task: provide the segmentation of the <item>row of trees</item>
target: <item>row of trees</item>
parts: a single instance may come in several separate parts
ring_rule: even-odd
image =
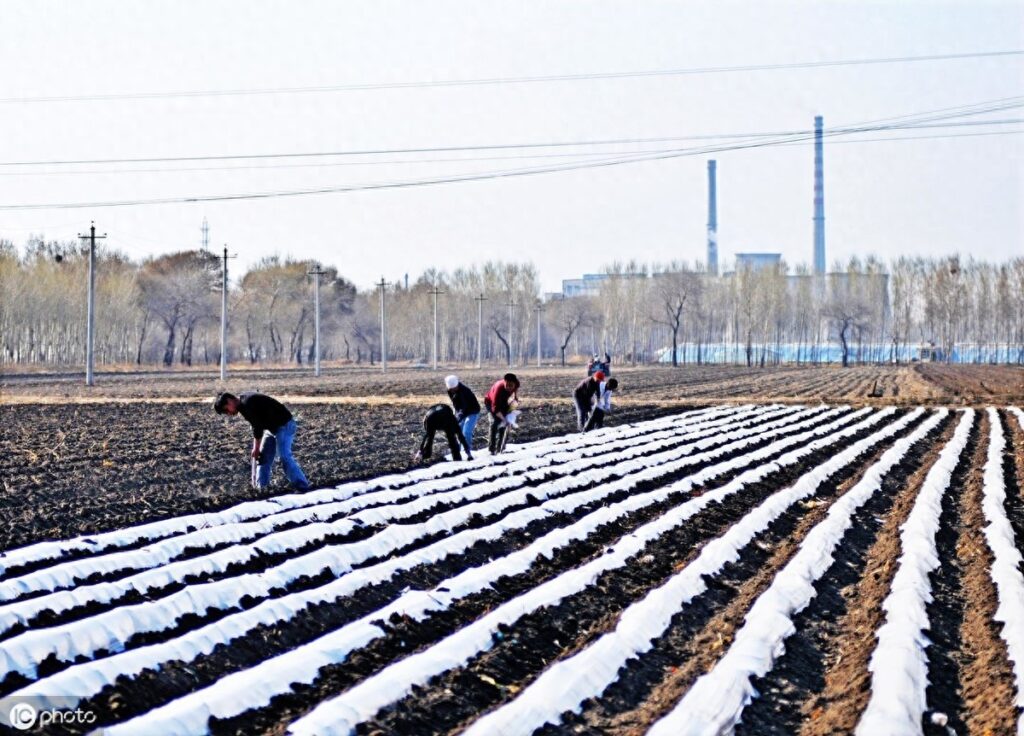
[[[429,270],[410,284],[405,278],[386,284],[388,359],[427,363],[432,359],[434,299],[437,303],[438,359],[445,363],[491,362],[522,363],[537,359],[539,319],[540,349],[546,362],[607,350],[624,362],[738,362],[754,365],[782,362],[896,362],[921,359],[1024,363],[1024,257],[998,265],[974,260],[901,258],[887,264],[871,258],[840,264],[824,279],[785,264],[710,276],[697,264],[612,263],[596,291],[583,296],[541,298],[538,274],[532,265],[496,262],[450,271]],[[181,251],[137,262],[102,248],[98,254],[96,358],[98,364],[175,365],[217,364],[220,358],[221,259],[208,251]],[[84,362],[87,256],[79,244],[32,240],[21,250],[0,240],[0,324],[3,364],[75,365]],[[271,256],[251,267],[229,287],[228,358],[253,363],[307,363],[314,356],[312,281],[309,262]],[[361,291],[330,266],[321,278],[321,357],[361,363],[381,360],[381,289]]]

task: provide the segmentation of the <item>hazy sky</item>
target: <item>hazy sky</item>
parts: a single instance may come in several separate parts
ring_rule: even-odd
[[[546,2],[183,2],[0,0],[0,193],[0,236],[21,244],[30,233],[69,239],[95,221],[112,245],[135,257],[198,246],[203,216],[209,219],[212,247],[228,244],[243,266],[273,252],[333,264],[361,287],[435,266],[450,268],[494,258],[531,260],[540,269],[545,289],[616,259],[704,259],[707,214],[706,161],[718,159],[720,260],[742,251],[779,251],[792,263],[811,261],[813,147],[806,143],[685,156],[608,167],[421,187],[222,202],[9,210],[4,206],[196,197],[408,181],[572,163],[621,156],[625,153],[737,142],[733,139],[432,153],[178,162],[10,166],[10,162],[334,152],[808,131],[821,113],[827,129],[1024,95],[1024,56],[832,67],[499,84],[268,94],[41,101],[37,98],[353,85],[680,69],[1024,50],[1024,3],[1020,2]],[[825,148],[827,256],[967,253],[996,260],[1024,253],[1024,124],[879,132],[829,139]],[[958,120],[1023,120],[1024,106]],[[900,136],[915,139],[848,143],[840,141]]]

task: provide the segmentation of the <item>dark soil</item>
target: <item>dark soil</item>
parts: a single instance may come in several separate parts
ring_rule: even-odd
[[[90,707],[100,714],[111,713],[111,704],[117,704],[117,718],[156,706],[152,698],[185,694],[178,687],[192,688],[210,683],[219,677],[321,635],[393,600],[407,586],[426,588],[470,565],[480,564],[491,557],[507,553],[524,545],[540,534],[568,523],[600,505],[620,500],[626,496],[626,492],[618,492],[571,514],[553,515],[522,530],[507,533],[495,542],[477,544],[463,555],[455,555],[431,565],[423,565],[401,574],[387,583],[360,592],[358,596],[312,607],[286,623],[257,629],[246,636],[218,649],[210,655],[180,666],[181,676],[177,676],[178,663],[165,664],[158,673],[149,671],[116,688],[109,688],[90,702]],[[173,633],[185,631],[210,622],[238,609],[234,608],[227,611],[209,611],[200,616],[189,615],[171,629],[133,638],[127,644],[129,648],[154,641],[166,640]],[[632,493],[643,492],[690,474],[697,469],[751,451],[749,447],[722,454],[714,460],[666,474],[657,480],[639,483]],[[320,574],[302,578],[274,595],[312,588],[335,579],[328,570]],[[636,518],[650,520],[658,509],[664,510],[679,500],[671,500],[654,506],[654,511],[644,510],[636,513]],[[49,672],[65,667],[50,658],[42,668]],[[588,546],[584,541],[563,554],[581,554]],[[424,539],[395,553],[425,546],[434,538]],[[763,420],[753,419],[748,423],[754,425]],[[245,605],[254,605],[260,601],[251,601]],[[754,442],[754,448],[765,441]],[[480,526],[475,522],[466,526]]]
[[[375,721],[366,723],[366,733],[376,728],[387,733],[442,733],[454,728],[483,710],[508,700],[516,690],[530,682],[552,661],[572,654],[615,626],[620,611],[660,584],[698,554],[703,544],[721,533],[768,495],[794,482],[807,468],[824,461],[840,447],[813,454],[799,465],[786,467],[718,504],[712,504],[702,515],[715,523],[694,519],[649,545],[639,556],[652,555],[654,561],[627,564],[624,568],[603,574],[593,587],[558,604],[522,617],[495,646],[466,665],[431,682],[428,688],[382,711]],[[755,543],[745,555],[754,561],[739,566],[749,574],[760,567],[767,552]],[[795,518],[783,519],[763,534],[785,539],[801,514],[797,510]],[[501,687],[492,686],[487,679],[501,682]],[[721,592],[716,581],[711,588]]]
[[[745,710],[735,733],[741,736],[798,733],[805,717],[814,718],[815,705],[805,712],[803,706],[817,696],[828,697],[828,669],[837,662],[849,615],[862,605],[877,606],[879,593],[884,594],[884,584],[858,590],[857,583],[864,576],[873,550],[883,565],[898,548],[898,519],[887,525],[887,520],[895,506],[901,515],[909,513],[916,491],[914,484],[908,481],[930,458],[931,443],[924,441],[915,444],[903,458],[882,479],[881,487],[854,513],[851,525],[837,547],[831,566],[815,584],[815,594],[808,606],[793,617],[796,632],[786,639],[784,653],[765,676],[753,680],[754,689],[761,694]],[[875,545],[881,531],[886,528],[892,533],[882,549]],[[930,434],[932,441],[952,419],[948,419]],[[888,570],[875,570],[879,578],[892,573]],[[870,598],[866,603],[855,596],[859,592]],[[870,640],[857,645],[873,648],[874,642]],[[862,663],[867,663],[860,653]]]
[[[129,404],[123,403],[2,406],[4,430],[0,435],[0,551],[47,539],[62,539],[197,512],[212,511],[258,497],[249,486],[251,432],[245,420],[217,416],[208,405],[192,403]],[[329,487],[351,480],[406,470],[422,429],[423,406],[413,404],[371,405],[304,404],[293,407],[300,424],[293,451],[314,487]],[[526,407],[517,440],[528,441],[575,430],[575,415],[568,401],[562,403],[536,402]],[[624,406],[609,419],[609,426],[678,412],[663,406]],[[279,465],[274,471],[277,484],[270,494],[286,491]],[[487,420],[477,426],[477,443],[482,444]]]

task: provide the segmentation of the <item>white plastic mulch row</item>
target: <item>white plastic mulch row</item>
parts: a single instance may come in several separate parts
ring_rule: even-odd
[[[639,509],[662,500],[675,493],[681,493],[716,475],[721,475],[738,462],[749,462],[744,456],[716,466],[668,487],[631,497],[614,505],[599,509],[567,527],[555,530],[522,549],[478,567],[469,569],[439,584],[431,591],[409,591],[387,606],[316,640],[251,668],[225,677],[210,687],[197,691],[111,730],[111,734],[142,734],[152,732],[181,735],[206,733],[206,723],[211,716],[226,718],[265,704],[275,695],[287,691],[292,682],[312,682],[320,667],[337,661],[340,654],[363,646],[384,634],[377,622],[396,614],[422,619],[430,612],[447,609],[455,601],[486,589],[498,578],[524,573],[539,557],[551,557],[556,550],[588,536],[601,526]]]
[[[287,494],[264,500],[244,502],[218,512],[191,514],[112,531],[65,540],[38,543],[0,554],[0,576],[6,569],[49,560],[57,560],[70,554],[89,553],[132,545],[140,541],[157,539],[201,529],[259,518],[288,510],[331,501],[343,500],[371,490],[402,487],[419,482],[479,470],[501,473],[504,466],[547,447],[555,450],[596,443],[621,433],[626,436],[631,432],[645,432],[683,420],[711,414],[724,414],[742,410],[750,406],[703,409],[632,425],[602,430],[584,436],[572,435],[565,439],[555,438],[509,447],[507,454],[456,464],[443,463],[402,473],[346,483],[334,488],[302,493]]]
[[[743,709],[757,695],[750,678],[765,675],[784,650],[785,639],[795,632],[792,617],[808,605],[815,594],[814,584],[832,564],[835,551],[852,522],[854,514],[879,488],[885,473],[906,451],[905,443],[898,443],[867,471],[860,481],[830,508],[824,520],[814,527],[801,544],[799,550],[774,579],[768,589],[755,601],[727,652],[711,671],[698,679],[676,707],[651,728],[650,736],[677,736],[725,733],[739,722]],[[931,422],[949,413],[943,409]]]
[[[1019,408],[1015,406],[1010,406],[1012,407],[1008,407],[1008,411],[1014,415],[1017,419],[1019,425],[1024,429],[1024,412]]]
[[[653,478],[702,462],[764,438],[773,433],[791,432],[843,410],[836,409],[793,423],[802,416],[819,410],[812,409],[750,428],[718,433],[719,437],[702,439],[659,455],[631,460],[507,493],[487,500],[457,507],[416,524],[394,524],[366,539],[357,542],[327,546],[262,571],[191,586],[160,599],[118,608],[56,627],[31,630],[0,643],[0,677],[11,671],[34,677],[38,663],[51,654],[61,661],[69,661],[78,656],[90,656],[98,650],[121,651],[129,638],[140,633],[161,631],[171,627],[178,618],[189,613],[201,614],[209,609],[224,609],[239,605],[243,598],[259,599],[303,576],[314,575],[328,568],[336,575],[350,572],[356,564],[375,558],[381,558],[424,537],[450,531],[475,515],[492,516],[510,507],[527,503],[529,496],[540,499],[596,483],[602,483],[615,476],[629,476],[630,484],[638,483],[645,470],[650,470]],[[686,451],[724,441],[728,443],[711,452],[673,459]],[[408,557],[422,563],[419,551],[413,551]],[[598,494],[610,493],[609,484],[598,488]],[[732,436],[749,438],[729,443]],[[656,462],[661,464],[651,468],[646,466]],[[482,539],[481,530],[473,530]],[[839,420],[848,421],[854,414]]]
[[[37,682],[15,693],[20,696],[82,698],[91,696],[123,675],[132,675],[170,660],[189,661],[262,625],[271,625],[287,621],[310,605],[337,600],[358,593],[362,588],[391,579],[398,571],[438,560],[465,550],[480,540],[497,538],[509,529],[522,527],[553,512],[567,511],[621,490],[629,490],[644,481],[655,480],[664,473],[663,468],[639,468],[634,474],[572,497],[560,497],[536,507],[521,510],[490,526],[463,531],[403,556],[351,572],[320,588],[292,594],[260,604],[251,609],[234,614],[169,641],[132,650],[103,659],[78,665]],[[696,474],[665,489],[664,495],[684,492],[718,475],[744,466],[813,437],[827,435],[870,411],[864,409],[794,437],[788,437],[753,452],[704,469]],[[791,426],[758,437],[736,441],[702,454],[700,462],[714,459],[762,439],[795,428]],[[816,443],[827,443],[881,421],[890,410],[871,415],[856,425]],[[23,651],[23,672],[32,670],[32,653]]]
[[[217,541],[226,538],[222,532],[233,528],[261,526],[263,522],[226,525],[158,542],[144,548],[67,562],[0,583],[0,592],[9,597],[31,592],[59,590],[97,573],[150,570],[115,581],[79,587],[0,606],[0,633],[47,610],[58,612],[93,601],[107,602],[133,590],[141,593],[170,584],[187,576],[223,572],[230,564],[242,564],[261,554],[277,554],[294,550],[328,536],[345,534],[362,525],[389,522],[407,518],[439,503],[456,503],[523,486],[529,481],[556,471],[577,472],[592,466],[654,452],[665,447],[677,446],[685,441],[715,434],[727,422],[738,425],[790,413],[786,410],[762,412],[694,423],[640,437],[641,442],[656,436],[658,440],[630,446],[614,441],[600,454],[596,449],[559,453],[551,463],[536,463],[542,470],[513,477],[504,477],[449,491],[437,491],[424,483],[410,490],[372,492],[347,501],[329,505],[334,513],[357,510],[367,502],[392,503],[362,510],[331,522],[314,521],[324,506],[285,512],[285,517],[300,513],[308,519],[306,525],[266,535],[252,544],[236,544],[211,553],[176,562],[168,562],[186,548],[184,539],[212,533]],[[695,430],[681,434],[680,429]]]
[[[874,736],[881,733],[921,733],[922,716],[927,708],[928,664],[926,649],[930,643],[924,631],[930,626],[926,607],[932,600],[930,573],[940,566],[936,545],[936,535],[939,529],[943,497],[949,486],[952,475],[966,447],[976,413],[968,408],[962,415],[954,433],[925,477],[915,503],[902,528],[900,540],[901,554],[889,593],[882,605],[887,619],[877,632],[878,644],[870,660],[871,684],[870,700],[856,728],[857,736]]]
[[[494,635],[502,625],[509,625],[530,612],[552,605],[593,585],[603,572],[623,566],[651,542],[679,526],[711,503],[720,501],[747,485],[758,481],[780,468],[797,463],[816,449],[835,442],[837,435],[801,447],[757,468],[747,471],[726,485],[690,500],[623,538],[603,555],[580,567],[569,571],[500,606],[481,618],[431,647],[397,662],[337,697],[321,704],[305,717],[292,724],[288,732],[301,736],[347,734],[360,723],[372,717],[377,711],[409,694],[413,687],[425,685],[430,679],[450,669],[464,665],[471,658],[491,647]],[[333,652],[336,663],[344,660],[344,652]],[[870,419],[891,415],[892,411],[884,411]],[[857,429],[851,428],[843,431],[850,434]]]
[[[917,416],[909,415],[898,422],[844,450],[799,478],[795,484],[772,495],[720,537],[707,544],[696,559],[662,585],[624,611],[616,628],[579,653],[560,662],[547,670],[511,702],[479,720],[466,732],[468,736],[529,734],[546,723],[558,723],[563,711],[577,711],[584,700],[599,695],[618,678],[620,670],[631,659],[647,652],[668,627],[673,617],[688,603],[707,589],[706,580],[719,574],[726,564],[738,560],[742,550],[759,534],[797,502],[813,495],[825,480],[886,438],[898,432]],[[930,418],[907,437],[900,440],[869,469],[880,477],[901,459],[909,450],[941,421],[942,415]]]
[[[1015,703],[1018,709],[1024,708],[1024,576],[1021,572],[1022,555],[1015,541],[1015,534],[1005,509],[1006,489],[1002,463],[1007,441],[996,408],[987,409],[990,428],[990,436],[983,476],[983,492],[982,509],[987,524],[983,530],[986,541],[994,559],[990,572],[997,594],[997,607],[993,619],[1002,625],[1000,635],[1006,645],[1008,658],[1013,669],[1016,689]],[[1024,734],[1024,715],[1019,715],[1017,723],[1017,734]]]

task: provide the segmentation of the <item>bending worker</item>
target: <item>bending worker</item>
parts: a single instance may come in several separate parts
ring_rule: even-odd
[[[502,379],[494,383],[486,395],[484,402],[490,416],[489,452],[493,455],[500,451],[502,444],[502,432],[507,432],[506,419],[511,411],[511,402],[518,401],[516,394],[520,384],[516,375],[512,373],[506,373]]]
[[[461,460],[460,444],[466,449],[466,460],[472,460],[471,447],[463,434],[452,409],[444,404],[437,404],[429,408],[423,419],[424,433],[418,450],[413,457],[413,462],[417,464],[427,461],[431,458],[435,434],[440,431],[446,436],[453,460],[457,461]]]
[[[579,383],[574,390],[573,398],[577,416],[577,424],[580,432],[585,432],[588,428],[588,424],[593,408],[595,397],[599,396],[601,384],[605,379],[605,375],[602,371],[598,371]]]
[[[292,444],[297,429],[297,425],[290,411],[274,398],[255,392],[244,393],[239,397],[224,391],[215,400],[214,408],[217,413],[232,416],[240,414],[250,423],[254,436],[251,457],[260,461],[256,487],[263,489],[270,485],[272,467],[275,455],[279,456],[286,476],[294,488],[301,491],[309,489],[309,484],[302,470],[292,455]],[[266,449],[261,456],[261,446],[265,433],[273,436],[275,442],[268,442]]]
[[[613,392],[618,388],[618,381],[614,378],[610,378],[600,384],[599,391],[595,398],[595,402],[589,419],[583,431],[602,428],[605,415],[612,411],[611,401]]]
[[[454,410],[456,420],[468,445],[472,448],[473,433],[478,420],[481,407],[474,393],[454,375],[450,375],[445,378],[446,389]]]

